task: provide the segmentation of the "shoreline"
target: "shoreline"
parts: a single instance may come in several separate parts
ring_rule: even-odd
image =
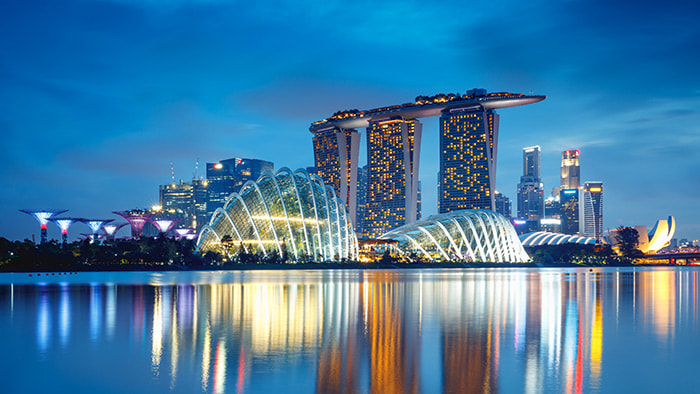
[[[32,269],[4,270],[0,269],[0,273],[42,273],[77,272],[177,272],[202,271],[212,272],[217,271],[287,270],[389,270],[420,269],[453,269],[476,268],[594,268],[617,267],[681,267],[681,265],[669,264],[597,264],[555,263],[548,264],[536,263],[477,263],[437,262],[435,263],[394,263],[390,264],[374,263],[304,263],[282,264],[232,264],[219,267],[190,267],[158,264],[158,263],[147,264],[109,265],[98,265],[67,267],[63,269],[56,269],[59,267],[48,267],[44,269]]]

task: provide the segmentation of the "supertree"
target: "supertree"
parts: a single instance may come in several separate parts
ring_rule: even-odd
[[[47,242],[47,224],[49,220],[53,217],[62,213],[67,212],[67,210],[19,210],[34,217],[39,222],[41,226],[40,241],[41,244]]]

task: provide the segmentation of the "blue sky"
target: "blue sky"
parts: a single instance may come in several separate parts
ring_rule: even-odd
[[[415,96],[464,91],[472,88],[548,95],[543,103],[502,110],[496,188],[513,200],[522,165],[522,147],[536,144],[542,147],[542,172],[547,192],[557,185],[561,150],[580,149],[582,179],[604,181],[604,226],[648,225],[671,214],[677,218],[677,238],[700,239],[700,55],[699,5],[692,1],[657,2],[609,1],[448,2],[404,1],[313,2],[293,1],[255,2],[126,0],[122,1],[67,1],[11,1],[0,4],[0,145],[2,193],[0,197],[0,236],[19,240],[39,231],[35,220],[17,211],[23,208],[69,208],[67,215],[94,218],[117,218],[109,212],[157,204],[158,185],[169,182],[171,160],[178,179],[191,180],[198,157],[202,176],[204,163],[232,157],[255,157],[293,168],[314,165],[309,124],[340,109],[364,109],[411,101]],[[425,123],[420,177],[425,191],[424,214],[436,212],[437,119],[427,119]],[[75,224],[70,235],[88,231],[86,226]],[[59,230],[50,227],[50,235],[58,238]]]

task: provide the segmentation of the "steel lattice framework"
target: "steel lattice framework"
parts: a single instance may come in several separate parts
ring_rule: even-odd
[[[596,238],[547,232],[534,232],[521,235],[519,238],[521,239],[523,246],[528,247],[547,245],[560,245],[566,243],[592,245],[597,243]]]
[[[397,248],[407,256],[412,254],[421,255],[431,260],[458,260],[480,262],[527,262],[529,257],[523,248],[516,232],[511,223],[504,217],[490,210],[460,210],[438,215],[435,215],[420,221],[399,227],[381,236],[380,239],[391,239],[399,241]]]
[[[228,243],[233,247],[227,248],[229,254],[238,247],[250,253],[259,252],[266,256],[274,251],[281,255],[285,252],[296,260],[303,258],[318,261],[323,261],[358,258],[358,246],[356,236],[344,204],[336,195],[332,188],[324,184],[320,177],[310,174],[304,169],[293,171],[288,168],[282,168],[275,174],[268,172],[264,173],[257,182],[250,181],[246,182],[240,192],[231,194],[223,208],[216,209],[208,225],[204,226],[197,241],[197,250],[203,252],[212,250],[219,251],[222,243]]]

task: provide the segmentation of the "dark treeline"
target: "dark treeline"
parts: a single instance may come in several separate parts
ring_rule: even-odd
[[[113,270],[154,269],[202,268],[215,264],[220,257],[216,254],[199,255],[194,252],[196,242],[189,240],[179,240],[161,235],[157,237],[146,237],[139,239],[121,239],[99,243],[92,243],[88,240],[75,242],[64,245],[54,240],[38,245],[29,240],[19,241],[11,241],[0,237],[0,271],[10,272],[15,271],[45,271],[98,270],[108,269]]]
[[[554,265],[563,263],[568,264],[593,265],[629,265],[634,263],[634,259],[630,257],[620,256],[616,254],[610,245],[587,245],[579,244],[566,243],[559,245],[546,245],[535,247],[526,247],[525,249],[533,263],[548,265]]]

